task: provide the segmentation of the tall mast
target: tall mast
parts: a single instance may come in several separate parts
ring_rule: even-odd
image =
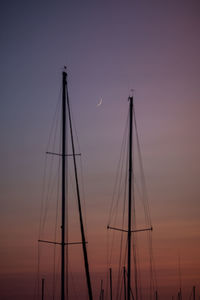
[[[66,154],[66,82],[67,84],[66,79],[67,75],[65,71],[63,71],[62,74],[62,209],[61,232],[61,300],[65,300],[65,190],[66,170],[66,166],[65,162]]]
[[[78,178],[76,162],[76,155],[81,155],[75,153],[75,149],[73,136],[72,123],[69,101],[67,85],[67,74],[65,70],[62,73],[62,149],[61,154],[50,152],[46,152],[47,154],[56,155],[61,155],[62,159],[62,184],[61,188],[62,192],[61,200],[61,242],[43,240],[39,239],[38,242],[42,242],[50,244],[55,244],[61,245],[61,290],[60,297],[61,295],[61,300],[65,300],[65,293],[68,300],[68,271],[65,270],[68,268],[68,252],[65,251],[65,246],[71,244],[82,244],[83,253],[85,266],[85,271],[88,290],[89,300],[93,300],[91,283],[89,269],[85,236],[81,206]],[[68,243],[68,234],[65,239],[66,233],[66,173],[66,156],[72,156],[73,158],[76,187],[78,206],[81,232],[82,242],[76,242]],[[66,121],[67,113],[68,111],[69,122],[69,126],[71,138],[72,154],[66,154],[66,142],[67,141],[66,134]],[[66,283],[66,289],[64,288]],[[66,69],[66,67],[63,68]]]
[[[91,300],[93,299],[91,282],[90,278],[89,267],[87,252],[85,234],[83,222],[82,211],[81,207],[80,194],[79,187],[77,170],[76,159],[75,147],[74,142],[72,126],[72,121],[70,108],[68,92],[68,88],[67,90],[67,104],[69,120],[70,133],[71,137],[72,153],[74,166],[74,170],[76,185],[76,189],[78,205],[79,214],[80,226],[82,241],[82,247],[84,259],[85,269],[86,278],[88,291],[89,300]]]
[[[132,167],[132,138],[133,134],[132,133],[133,113],[133,97],[129,97],[130,105],[130,110],[129,123],[130,121],[129,130],[129,174],[128,193],[128,246],[127,265],[127,300],[130,300],[131,286],[131,221],[132,213],[131,215],[132,205],[132,174],[133,176]]]

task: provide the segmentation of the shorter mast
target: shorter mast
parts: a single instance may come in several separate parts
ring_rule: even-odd
[[[66,88],[67,80],[66,82],[67,74],[64,70],[62,76],[62,199],[61,216],[62,220],[61,221],[61,300],[65,300],[65,193],[66,169],[65,171],[66,163],[65,165],[66,151]]]
[[[125,232],[127,235],[127,271],[125,267],[124,268],[124,273],[123,271],[124,277],[124,299],[130,300],[132,296],[133,300],[134,298],[133,293],[131,287],[131,251],[132,233],[134,233],[146,231],[152,231],[152,226],[146,228],[140,229],[133,229],[132,231],[132,200],[134,195],[133,176],[133,115],[134,111],[133,102],[133,95],[128,98],[129,102],[129,133],[128,156],[128,161],[129,165],[128,170],[128,227],[127,229],[123,229],[111,226],[110,225],[110,224],[107,225],[107,229],[116,230],[116,231]],[[137,274],[135,270],[135,300],[138,300],[137,277]],[[136,266],[136,260],[134,256],[134,262]],[[134,123],[136,127],[136,120],[134,120]],[[127,281],[126,278],[126,273],[127,275]],[[133,244],[133,248],[135,248],[134,246]]]
[[[127,232],[128,238],[128,247],[127,266],[127,300],[130,300],[131,280],[131,224],[132,216],[131,212],[132,208],[132,164],[132,131],[133,121],[132,123],[133,117],[133,97],[129,97],[130,104],[129,123],[129,173],[128,192],[128,234]]]

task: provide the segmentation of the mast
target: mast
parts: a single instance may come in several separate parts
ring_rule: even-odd
[[[156,289],[155,295],[155,299],[158,300],[158,293]]]
[[[67,104],[69,120],[70,133],[71,137],[72,153],[73,158],[74,170],[76,186],[77,199],[78,203],[79,216],[80,226],[82,241],[82,247],[84,259],[85,271],[87,284],[89,300],[93,300],[92,289],[91,283],[89,270],[89,266],[87,252],[85,234],[83,222],[82,211],[81,207],[80,194],[79,187],[77,170],[76,159],[75,147],[74,142],[72,126],[72,122],[70,106],[69,102],[68,89],[67,90]]]
[[[193,286],[193,300],[197,299],[195,297],[195,286]]]
[[[124,284],[126,287],[124,286],[124,295],[125,295],[124,299],[130,300],[132,296],[133,300],[134,298],[133,293],[131,287],[131,234],[133,233],[147,231],[151,231],[153,230],[152,226],[146,228],[140,229],[131,229],[132,227],[132,199],[134,194],[133,185],[132,186],[133,180],[133,127],[133,95],[128,98],[130,104],[129,105],[129,135],[128,156],[129,163],[128,176],[128,230],[115,227],[111,227],[108,223],[107,228],[108,229],[119,231],[128,233],[127,234],[127,283],[126,281],[126,277],[125,276],[126,270],[124,266]],[[136,300],[138,300],[137,278],[137,270],[135,270],[135,292]],[[134,255],[134,261],[136,267],[136,258]],[[135,121],[135,128],[136,126],[136,119]],[[137,128],[136,130],[136,135],[137,133]]]
[[[57,155],[62,157],[62,165],[61,194],[61,242],[43,240],[39,239],[38,242],[41,242],[51,244],[55,244],[61,245],[61,281],[61,290],[60,294],[61,300],[65,300],[65,293],[68,300],[68,251],[66,254],[65,247],[67,245],[82,244],[83,254],[84,258],[85,270],[87,284],[88,290],[89,300],[93,300],[92,291],[87,253],[85,234],[82,214],[80,196],[78,178],[76,162],[76,155],[81,155],[75,153],[75,149],[73,135],[71,114],[69,101],[67,83],[67,78],[66,67],[64,67],[64,71],[62,73],[62,136],[62,147],[61,154],[56,153],[52,152],[46,152],[46,154]],[[68,235],[65,239],[66,233],[66,156],[72,156],[73,158],[76,187],[78,205],[80,225],[82,241],[80,242],[72,242],[68,243]],[[66,127],[67,111],[68,113],[69,123],[69,127],[71,139],[72,150],[72,154],[66,154],[66,144],[67,140],[66,135]],[[66,284],[66,289],[64,288]]]
[[[112,300],[113,296],[112,298],[112,268],[109,269],[110,281],[110,300]]]
[[[67,84],[66,79],[67,75],[65,71],[63,71],[62,74],[62,208],[61,206],[62,211],[61,230],[61,300],[65,300],[65,190],[66,170],[66,166],[65,162],[66,154],[66,82]]]
[[[45,280],[46,279],[42,278],[42,300],[44,300],[44,284]]]
[[[133,175],[132,168],[132,139],[133,133],[132,135],[133,111],[133,96],[129,97],[130,105],[130,110],[129,123],[130,121],[129,130],[129,172],[128,191],[128,237],[128,246],[127,265],[127,300],[130,300],[131,288],[131,221],[132,213],[131,215],[132,205],[132,173]]]

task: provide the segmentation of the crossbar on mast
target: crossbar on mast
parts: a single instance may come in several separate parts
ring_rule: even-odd
[[[63,156],[63,154],[58,153],[50,152],[47,151],[46,154],[54,155],[59,156]],[[65,157],[66,156],[73,156],[73,154],[64,154]],[[76,153],[78,154],[74,154],[77,156],[81,156],[81,153]]]
[[[58,242],[51,241],[45,240],[38,240],[38,242],[47,243],[49,244],[62,245],[62,243]],[[65,245],[74,245],[81,244],[84,242],[67,242],[69,243],[65,243]],[[89,242],[85,242],[86,244]]]
[[[134,233],[137,232],[148,231],[152,231],[153,229],[152,225],[151,227],[142,229],[132,230],[131,229],[131,233],[134,232]],[[114,227],[108,226],[107,225],[107,229],[110,229],[123,232],[128,232],[128,230],[126,230]]]

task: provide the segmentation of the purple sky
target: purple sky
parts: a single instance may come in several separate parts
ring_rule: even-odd
[[[183,270],[183,280],[189,294],[189,285],[198,284],[200,277],[199,255],[200,251],[200,203],[200,169],[199,165],[200,143],[200,57],[200,4],[198,0],[138,1],[18,1],[1,1],[0,8],[0,99],[1,103],[0,116],[0,137],[1,141],[0,154],[1,167],[0,178],[0,217],[1,221],[0,232],[1,236],[0,253],[0,277],[5,279],[4,288],[0,288],[0,299],[14,299],[9,294],[8,281],[15,278],[16,288],[15,299],[26,299],[26,288],[20,288],[16,281],[35,272],[35,254],[41,194],[41,185],[44,159],[51,121],[59,95],[62,66],[67,65],[69,77],[69,92],[84,162],[87,199],[86,198],[88,221],[88,235],[94,237],[95,230],[103,236],[107,220],[107,209],[112,193],[116,168],[128,106],[127,99],[131,88],[135,88],[135,103],[151,207],[153,223],[155,227],[155,254],[158,258],[158,275],[162,276],[166,268],[165,259],[171,262],[171,273],[177,266],[177,253],[182,248]],[[95,106],[102,97],[104,103],[99,107]],[[94,273],[101,269],[98,265],[93,267]],[[176,284],[172,282],[171,290],[175,289]],[[190,273],[194,275],[191,279],[186,276]]]

